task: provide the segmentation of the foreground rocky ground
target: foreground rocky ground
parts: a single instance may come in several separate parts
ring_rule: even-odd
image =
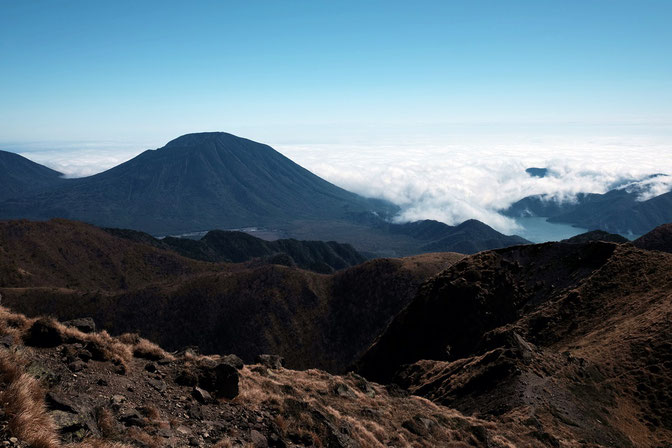
[[[195,347],[169,353],[133,332],[111,337],[87,317],[61,323],[48,318],[30,317],[0,307],[0,442],[3,446],[70,447],[672,447],[672,254],[666,252],[669,228],[660,228],[646,248],[586,238],[578,243],[549,243],[482,252],[465,258],[450,255],[383,261],[395,269],[381,269],[380,261],[338,274],[348,278],[338,307],[340,318],[317,321],[314,307],[293,308],[294,314],[317,328],[325,321],[342,331],[355,331],[364,318],[387,303],[385,297],[410,294],[417,280],[399,282],[400,272],[415,272],[430,277],[350,369],[359,372],[340,375],[312,369],[300,371],[285,368],[282,357],[268,354],[244,361],[234,355],[203,355]],[[346,345],[342,339],[317,339],[311,344],[307,326],[273,334],[273,326],[255,326],[271,340],[283,333],[287,338],[278,344],[295,350],[300,336],[314,348]],[[276,303],[292,303],[292,290],[273,288]],[[50,296],[33,289],[32,302],[55,306]],[[261,302],[250,297],[250,310],[265,317]],[[277,285],[275,278],[249,274],[262,284]],[[307,354],[299,359],[308,366],[318,358]],[[97,295],[88,296],[92,307],[101,299]],[[226,321],[212,321],[228,331]],[[339,372],[350,370],[342,359]],[[368,296],[365,291],[386,291]]]
[[[544,446],[531,430],[513,425],[507,427],[462,414],[391,386],[386,387],[370,382],[355,374],[336,376],[319,370],[297,371],[285,369],[279,356],[260,356],[258,364],[246,366],[235,356],[202,356],[192,351],[170,354],[130,333],[114,339],[105,333],[88,333],[45,319],[36,320],[12,313],[3,308],[0,313],[2,389],[1,437],[5,446],[59,447],[64,446],[98,447],[129,446],[152,447],[212,446],[278,447],[311,446],[335,447],[422,446]],[[90,328],[80,322],[74,322],[86,331]]]

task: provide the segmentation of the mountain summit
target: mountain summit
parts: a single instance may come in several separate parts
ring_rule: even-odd
[[[7,190],[13,193],[0,198],[0,219],[23,219],[44,220],[54,218],[72,219],[100,226],[131,229],[158,235],[172,235],[220,229],[261,228],[272,237],[288,237],[306,240],[325,240],[351,243],[357,250],[381,256],[399,256],[438,251],[459,251],[465,253],[527,243],[523,238],[506,236],[477,221],[471,220],[456,227],[437,222],[394,224],[388,220],[400,209],[387,201],[365,198],[336,186],[298,165],[269,146],[222,132],[184,134],[157,150],[148,150],[126,162],[99,174],[79,179],[53,178],[54,182],[35,189],[9,176]],[[6,168],[8,172],[19,172],[27,160],[17,156],[16,163]],[[43,168],[48,175],[52,171],[33,163],[33,168]]]
[[[101,225],[132,228],[156,234],[252,226],[281,226],[296,219],[331,220],[343,218],[346,214],[367,211],[383,213],[394,210],[392,205],[364,198],[333,185],[293,162],[269,146],[222,132],[185,134],[160,149],[146,151],[129,161],[97,175],[70,181],[56,189],[15,199],[2,204],[2,217],[45,219],[55,217],[71,218]]]

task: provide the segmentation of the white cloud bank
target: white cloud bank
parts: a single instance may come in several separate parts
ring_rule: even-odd
[[[435,219],[450,224],[456,224],[471,218],[478,219],[505,233],[514,233],[521,229],[514,220],[501,215],[497,212],[525,196],[542,194],[561,200],[572,200],[580,192],[602,193],[629,179],[639,179],[655,173],[672,174],[672,145],[617,140],[619,142],[603,141],[581,146],[564,142],[518,145],[481,145],[407,146],[360,147],[341,145],[285,146],[278,148],[287,156],[324,178],[347,189],[366,196],[384,198],[402,206],[402,212],[397,220]],[[643,200],[672,190],[672,176],[660,176],[645,181],[647,189],[639,198]],[[524,171],[530,167],[549,167],[550,175],[544,178],[532,177]]]
[[[626,137],[593,139],[528,139],[523,143],[509,137],[505,143],[492,144],[492,135],[484,140],[460,138],[460,145],[413,142],[368,145],[360,141],[356,144],[274,144],[268,139],[271,145],[294,161],[333,183],[354,192],[370,197],[384,198],[403,207],[398,220],[434,219],[450,224],[456,224],[471,218],[478,219],[505,233],[514,233],[520,229],[516,222],[499,214],[499,210],[528,195],[543,194],[569,201],[579,192],[603,193],[619,183],[657,173],[672,174],[672,138],[656,139],[630,135]],[[65,173],[69,177],[79,177],[103,171],[129,159],[148,148],[156,148],[162,144],[139,145],[110,143],[75,143],[61,146],[29,145],[11,149],[30,159]],[[672,176],[659,176],[646,181],[648,189],[640,199],[646,199],[672,189]],[[552,174],[544,178],[531,177],[524,170],[529,167],[547,167]]]
[[[150,150],[151,146],[140,146],[136,144],[111,142],[71,142],[54,144],[38,143],[11,144],[1,145],[0,148],[15,152],[35,162],[42,164],[62,173],[68,178],[74,178],[88,176],[99,173],[131,159],[146,149]]]

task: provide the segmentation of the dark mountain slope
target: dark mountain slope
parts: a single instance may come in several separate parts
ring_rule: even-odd
[[[481,222],[476,220],[468,220],[451,229],[449,233],[440,239],[422,247],[422,251],[433,252],[437,252],[450,251],[468,254],[472,254],[480,251],[524,244],[531,244],[528,240],[515,235],[511,236],[504,235]]]
[[[584,446],[665,446],[672,438],[672,395],[666,386],[672,379],[672,331],[669,324],[672,313],[672,255],[640,250],[628,244],[618,245],[600,242],[583,244],[552,243],[486,252],[465,259],[430,281],[364,357],[360,369],[371,376],[391,380],[438,403],[496,421],[514,421],[521,418],[547,446],[561,446],[558,440],[571,434]]]
[[[444,223],[432,220],[424,220],[406,223],[397,223],[389,222],[372,213],[358,214],[355,219],[391,236],[408,237],[420,245],[418,252],[442,252],[446,251],[471,254],[481,251],[523,244],[531,244],[528,240],[515,235],[509,236],[501,233],[481,222],[473,219],[465,221],[457,226],[450,226]]]
[[[119,238],[88,224],[60,219],[55,219],[47,222],[13,221],[0,221],[0,286],[17,288],[26,287],[51,287],[110,291],[143,287],[154,283],[175,282],[195,274],[220,271],[224,267],[211,263],[205,263],[183,257],[173,252]]]
[[[601,241],[619,243],[625,243],[630,241],[626,238],[617,234],[612,234],[604,231],[598,230],[583,233],[561,241],[561,242],[572,243],[587,243],[593,241]]]
[[[224,133],[187,134],[170,142],[162,149],[146,151],[133,159],[100,174],[75,180],[46,193],[5,202],[0,207],[2,217],[43,219],[58,217],[81,220],[94,224],[140,230],[155,234],[176,233],[215,228],[232,228],[250,226],[278,226],[297,219],[330,220],[341,218],[348,213],[374,210],[385,214],[395,208],[381,201],[368,200],[326,182],[265,145]]]
[[[672,191],[645,201],[637,201],[634,193],[620,192],[623,190],[616,190],[599,196],[599,200],[594,200],[583,203],[571,211],[549,218],[549,221],[572,223],[577,226],[592,229],[600,229],[610,232],[639,235],[647,232],[659,225],[672,221]]]
[[[378,380],[389,380],[400,365],[414,362],[420,359],[449,360],[469,355],[476,347],[483,333],[516,320],[524,308],[546,300],[552,292],[573,287],[607,261],[617,245],[609,243],[593,243],[585,245],[561,243],[548,243],[539,245],[520,246],[481,253],[465,259],[439,275],[423,287],[419,294],[407,308],[401,313],[361,361],[360,371],[368,377]]]
[[[24,196],[46,187],[52,187],[61,183],[65,182],[60,173],[44,166],[31,161],[17,154],[0,150],[0,201],[16,197]]]
[[[632,242],[638,248],[649,250],[654,250],[672,253],[672,223],[659,226],[653,230]]]
[[[203,261],[241,263],[258,258],[262,262],[298,267],[322,273],[328,273],[365,262],[366,258],[359,253],[350,245],[333,242],[311,241],[303,241],[288,239],[266,241],[243,232],[225,231],[216,230],[209,232],[199,240],[184,238],[167,237],[162,239],[155,239],[150,235],[142,232],[124,229],[108,229],[106,231],[114,235],[151,245],[160,248],[174,251],[183,256]]]
[[[143,234],[134,233],[138,241],[121,238],[87,224],[62,220],[46,222],[0,222],[0,291],[4,303],[31,315],[46,313],[66,319],[91,316],[103,328],[117,333],[138,331],[174,349],[197,344],[205,352],[236,352],[249,361],[262,352],[282,353],[292,366],[303,368],[318,366],[337,371],[352,363],[385,327],[392,318],[412,300],[422,282],[464,256],[457,254],[431,254],[405,259],[378,259],[329,275],[255,261],[241,264],[203,262],[190,259],[151,244],[163,241],[141,242]]]
[[[138,230],[155,235],[173,235],[217,229],[239,229],[249,227],[260,227],[270,234],[302,240],[336,241],[351,244],[358,250],[381,256],[405,256],[431,251],[456,251],[471,252],[522,243],[523,239],[504,236],[492,230],[484,237],[482,225],[470,220],[459,229],[434,221],[422,221],[418,223],[393,224],[386,221],[400,209],[389,202],[364,198],[335,186],[296,164],[268,146],[221,132],[183,135],[160,149],[146,151],[129,161],[97,175],[84,178],[63,180],[53,185],[35,190],[22,189],[19,197],[12,193],[0,197],[0,219],[31,219],[44,220],[57,217],[82,221],[100,226]],[[466,241],[481,237],[488,238],[483,241]],[[423,247],[433,242],[430,249]]]
[[[378,259],[329,276],[276,265],[196,276],[172,285],[155,285],[126,292],[102,292],[86,290],[38,289],[2,289],[3,301],[10,307],[30,315],[49,314],[65,319],[90,316],[102,327],[116,334],[136,331],[172,350],[195,344],[205,353],[232,352],[251,362],[260,353],[276,353],[285,357],[289,366],[296,368],[318,367],[338,372],[353,362],[373,341],[393,317],[411,301],[423,281],[462,257],[456,254],[434,254],[399,260]]]
[[[603,194],[579,194],[575,201],[560,202],[556,200],[542,196],[532,196],[524,198],[504,210],[503,214],[514,217],[523,216],[537,216],[548,217],[550,222],[560,222],[569,223],[582,228],[603,230],[612,233],[641,235],[662,224],[672,221],[672,191],[644,201],[637,200],[642,190],[637,188],[618,188]]]

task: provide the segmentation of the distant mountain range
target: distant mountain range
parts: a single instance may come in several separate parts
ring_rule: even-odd
[[[557,222],[568,223],[578,227],[594,230],[599,230],[626,235],[641,235],[660,225],[672,221],[672,192],[668,192],[643,201],[639,199],[644,190],[636,183],[629,187],[619,186],[603,194],[587,193],[581,193],[571,200],[562,201],[555,198],[542,195],[529,196],[514,203],[502,213],[508,216],[515,217],[535,216],[546,217],[551,222]]]
[[[113,235],[162,249],[174,251],[183,256],[202,261],[240,263],[256,259],[263,263],[298,267],[320,273],[331,273],[337,270],[363,263],[367,259],[350,245],[329,241],[304,241],[292,239],[282,239],[274,241],[266,241],[243,232],[214,230],[209,232],[199,240],[171,237],[157,239],[146,233],[131,230],[108,228],[104,230]]]
[[[529,242],[519,237],[506,236],[473,219],[455,227],[432,221],[404,224],[391,224],[387,221],[399,211],[398,207],[385,201],[365,198],[331,184],[298,165],[268,146],[222,132],[183,135],[157,150],[148,150],[129,161],[96,175],[75,179],[63,179],[54,171],[14,154],[1,152],[0,177],[5,187],[0,198],[0,219],[33,219],[68,218],[106,227],[133,229],[155,235],[172,235],[200,231],[254,227],[269,228],[278,235],[304,240],[338,241],[351,244],[357,249],[373,255],[396,256],[435,251],[456,251],[467,253]]]
[[[320,367],[336,371],[344,368],[369,346],[394,316],[408,304],[424,281],[465,256],[453,253],[429,254],[403,259],[375,259],[326,275],[288,266],[283,260],[246,257],[245,264],[200,261],[182,256],[173,249],[178,246],[157,247],[156,240],[143,234],[105,230],[80,222],[57,219],[46,222],[14,221],[0,222],[0,292],[5,306],[9,304],[29,314],[48,314],[67,319],[90,315],[103,327],[118,334],[137,331],[173,350],[197,344],[203,352],[235,353],[250,363],[261,353],[276,353],[286,357],[288,365],[299,368]],[[217,232],[204,238],[206,246],[212,248],[223,258],[242,258],[246,247],[256,247],[253,237]],[[303,242],[293,242],[292,253],[300,252]],[[326,265],[331,257],[320,258],[314,251],[313,258]],[[333,253],[351,252],[332,244]],[[306,244],[302,249],[308,254],[313,244]]]

